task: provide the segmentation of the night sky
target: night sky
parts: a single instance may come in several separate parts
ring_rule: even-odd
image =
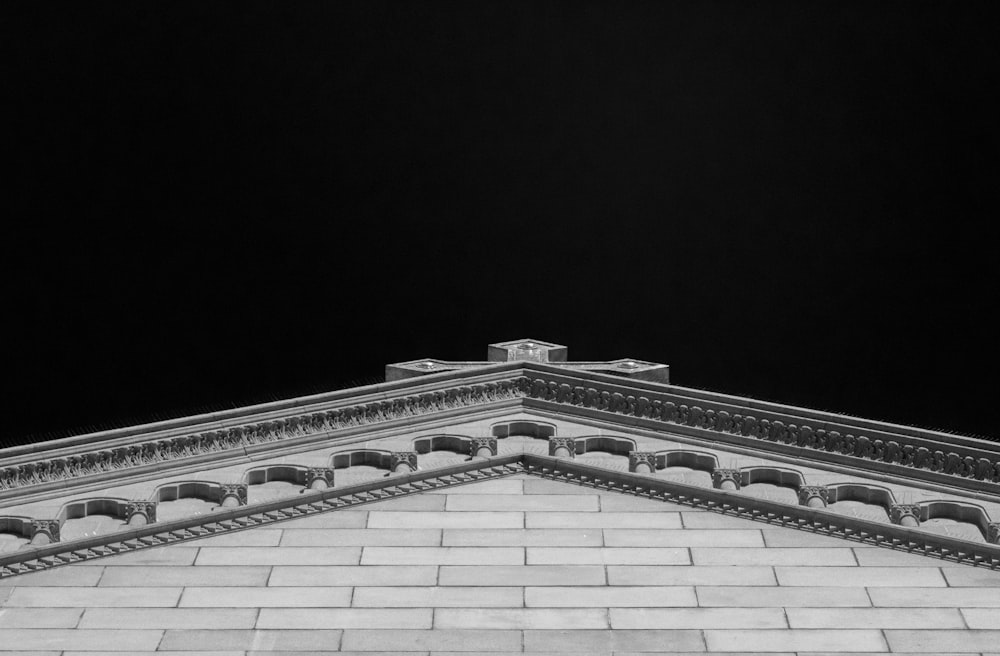
[[[3,293],[4,445],[379,381],[386,363],[422,358],[484,359],[487,343],[528,337],[566,344],[572,359],[638,358],[671,364],[674,383],[881,419],[995,437],[997,241],[987,235],[998,214],[998,42],[987,2],[537,2],[336,2],[6,4],[0,12],[5,67]]]

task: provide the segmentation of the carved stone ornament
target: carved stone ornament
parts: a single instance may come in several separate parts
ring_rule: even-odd
[[[470,455],[476,456],[481,449],[489,449],[491,455],[495,456],[498,452],[498,445],[497,438],[493,437],[473,437],[470,441]]]
[[[42,534],[47,537],[49,542],[56,542],[60,541],[60,524],[59,520],[53,519],[31,519],[31,538],[34,543],[37,534]]]
[[[718,468],[714,470],[712,475],[713,487],[717,489],[726,489],[722,486],[727,483],[731,484],[733,489],[739,490],[741,487],[741,474],[739,469],[728,469]]]
[[[564,457],[575,458],[576,449],[574,439],[569,437],[550,437],[548,441],[549,443],[549,455]],[[565,450],[565,453],[556,453],[560,450]]]
[[[236,500],[240,506],[248,504],[248,486],[244,483],[221,483],[222,493],[222,500],[224,504],[227,498],[231,498]]]
[[[312,487],[314,481],[319,480],[325,481],[328,487],[333,487],[335,474],[333,469],[329,468],[310,468],[306,471],[305,482],[306,487]]]
[[[134,515],[142,515],[145,519],[147,523],[152,523],[156,521],[156,515],[157,501],[133,500],[126,503],[126,510],[125,514],[127,523],[130,523]]]
[[[892,524],[907,524],[913,526],[918,526],[920,522],[920,507],[915,504],[891,504],[889,513]]]
[[[987,534],[988,542],[992,544],[1000,544],[1000,522],[992,522],[987,525]]]
[[[404,452],[394,452],[391,454],[390,465],[390,471],[396,471],[400,465],[405,465],[412,471],[416,471],[418,455],[415,451],[408,451]]]
[[[654,452],[643,452],[633,451],[629,453],[629,472],[636,472],[637,468],[640,464],[648,466],[648,473],[656,472],[656,460]]]
[[[829,502],[828,497],[828,489],[823,486],[801,486],[798,491],[799,504],[805,506],[809,506],[811,500],[818,499],[821,503],[821,507],[827,506]]]

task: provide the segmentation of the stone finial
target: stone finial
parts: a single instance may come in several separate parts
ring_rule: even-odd
[[[739,469],[730,469],[718,468],[713,471],[712,479],[714,488],[725,490],[739,490],[741,487],[741,474]]]
[[[889,510],[889,514],[891,522],[898,525],[909,527],[916,527],[920,525],[920,507],[915,504],[891,504]]]
[[[157,502],[145,500],[132,500],[127,503],[125,513],[127,525],[138,526],[156,522],[156,514]]]
[[[244,483],[221,483],[222,493],[222,497],[221,506],[226,507],[231,507],[247,505],[248,501],[248,485]]]
[[[654,473],[656,470],[655,452],[645,452],[631,451],[629,454],[629,471],[637,473]]]
[[[536,340],[524,339],[488,345],[488,362],[497,362],[520,361],[526,360],[541,362],[563,362],[567,360],[568,349],[564,346]]]
[[[306,487],[310,489],[325,489],[334,486],[334,470],[331,468],[310,468],[306,470],[305,483]]]
[[[31,537],[30,544],[35,545],[42,545],[60,541],[60,529],[61,525],[58,519],[31,519]]]
[[[807,507],[822,508],[827,506],[829,501],[828,498],[829,493],[827,488],[823,486],[803,486],[798,489],[798,496],[799,504]]]
[[[398,473],[412,472],[417,470],[417,460],[418,454],[414,451],[409,451],[405,452],[395,452],[391,453],[390,462],[390,471]]]
[[[498,443],[496,437],[472,437],[470,443],[470,454],[474,457],[487,457],[497,455],[498,451]]]
[[[551,437],[548,439],[549,447],[549,456],[575,458],[575,442],[573,438],[565,437]]]
[[[992,544],[1000,544],[1000,522],[992,522],[987,525],[987,541]]]

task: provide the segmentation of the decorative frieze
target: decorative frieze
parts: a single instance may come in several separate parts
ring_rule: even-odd
[[[656,463],[656,456],[654,452],[643,452],[631,451],[629,454],[629,471],[636,473],[653,473],[657,470]]]
[[[497,455],[498,451],[498,442],[496,437],[473,437],[470,441],[470,455],[474,457],[488,457]]]
[[[808,507],[823,508],[827,506],[829,502],[829,492],[827,488],[823,486],[801,486],[798,490],[798,496],[799,504]]]

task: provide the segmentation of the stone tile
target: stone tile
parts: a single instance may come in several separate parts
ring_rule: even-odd
[[[654,567],[632,566],[607,566],[608,581],[610,585],[626,585],[633,586],[656,585],[662,586],[677,585],[687,585],[704,586],[712,585],[773,586],[777,584],[771,567],[746,566],[742,567],[688,566],[670,566]]]
[[[191,651],[223,649],[300,651],[309,650],[327,650],[336,651],[342,636],[342,630],[169,630],[165,631],[159,648],[163,650]]]
[[[100,582],[100,587],[128,587],[197,586],[201,587],[214,586],[234,587],[239,586],[266,586],[272,568],[265,566],[225,566],[155,567],[144,568],[126,567],[109,567],[105,569],[104,575]]]
[[[564,512],[529,512],[524,514],[526,528],[550,529],[563,528],[573,529],[606,528],[669,529],[682,529],[679,513],[664,513],[660,514],[625,512],[612,513]]]
[[[486,588],[466,587],[357,587],[354,591],[352,607],[371,607],[375,608],[412,607],[444,608],[451,607],[463,608],[474,607],[523,607],[524,591],[522,587],[490,587]]]
[[[399,546],[436,546],[442,544],[442,531],[438,529],[383,529],[370,528],[366,529],[306,529],[284,530],[280,546],[298,547],[307,546],[374,546],[378,545]]]
[[[767,547],[826,547],[837,548],[851,547],[855,544],[843,538],[832,537],[816,534],[801,530],[789,528],[772,528],[762,527],[761,533]]]
[[[47,650],[43,651],[37,651],[34,650],[30,651],[6,651],[2,652],[4,656],[60,656],[65,653],[68,654],[73,653],[78,654],[83,652],[62,652],[58,650],[52,651]],[[96,652],[84,652],[90,655]],[[115,655],[120,654],[118,651]],[[241,652],[238,656],[242,656]]]
[[[843,652],[886,651],[886,644],[878,630],[803,630],[789,629],[779,630],[761,629],[723,630],[709,629],[704,632],[708,650],[741,651],[747,650],[770,651],[794,650],[798,651],[839,650]]]
[[[989,587],[996,588],[997,593],[1000,594],[1000,571],[988,570],[980,568],[965,567],[961,568],[942,568],[942,572],[949,586],[954,587]]]
[[[600,496],[601,512],[676,512],[683,507],[655,500],[618,493],[613,493]]]
[[[472,565],[483,566],[506,565],[523,565],[525,561],[524,548],[518,547],[364,547],[361,560],[361,565]]]
[[[394,609],[356,608],[337,609],[321,608],[296,609],[262,608],[256,625],[257,629],[321,629],[333,627],[344,629],[428,629],[432,628],[433,612],[431,608]]]
[[[901,588],[872,588],[869,592],[873,605],[877,607],[889,607],[972,608],[1000,608],[1000,590],[988,588],[945,588],[899,587]]]
[[[946,587],[940,568],[914,568],[842,567],[778,567],[774,568],[779,584],[783,586],[840,587],[901,587],[908,586],[931,587]]]
[[[100,650],[120,652],[155,651],[164,632],[160,630],[119,630],[45,629],[0,629],[0,646],[14,646],[25,651],[73,649],[78,650]]]
[[[268,585],[272,587],[301,586],[428,586],[437,584],[438,568],[434,566],[377,566],[369,565],[364,567],[356,566],[334,566],[316,567],[274,566]]]
[[[962,618],[957,609],[883,608],[786,608],[790,628],[806,629],[853,629],[858,628],[888,629],[965,628]]]
[[[931,630],[915,631],[887,630],[884,632],[892,652],[907,651],[918,653],[939,653],[944,651],[959,652],[983,652],[989,650],[996,650],[1000,644],[1000,630],[967,630],[963,631],[949,630]]]
[[[854,547],[855,556],[860,566],[899,567],[930,567],[953,568],[963,568],[968,566],[915,553],[906,553],[885,548],[869,547]]]
[[[63,588],[16,588],[6,603],[6,607],[31,607],[38,608],[61,607],[85,608],[92,607],[175,607],[180,597],[182,588],[178,587],[136,588],[87,587]]]
[[[355,565],[360,562],[361,547],[221,547],[219,548],[202,548],[196,562],[196,566],[213,565],[225,566],[230,565],[296,565],[300,566],[319,565]]]
[[[486,650],[516,652],[521,651],[521,632],[516,630],[391,630],[369,631],[348,629],[344,633],[341,649],[346,650],[368,651],[377,650],[414,651],[431,650],[454,651],[459,649],[478,651]]]
[[[598,547],[603,545],[603,532],[599,529],[445,529],[443,533],[443,546],[593,546]]]
[[[546,511],[573,512],[595,512],[599,510],[598,497],[594,495],[455,495],[447,497],[447,511],[495,511],[500,510],[541,512]]]
[[[79,608],[51,608],[41,611],[31,608],[0,608],[0,629],[12,628],[23,629],[46,628],[71,628],[76,627],[85,609]]]
[[[414,494],[372,503],[365,506],[369,512],[408,511],[444,511],[446,507],[446,496],[439,495]]]
[[[690,565],[690,560],[687,549],[676,547],[661,548],[653,547],[621,548],[603,548],[583,547],[581,548],[527,548],[526,561],[528,565],[549,565],[554,564],[577,565]]]
[[[336,651],[337,656],[428,656],[431,652],[420,650],[422,651],[407,651],[403,652],[397,651]],[[237,656],[272,656],[329,656],[330,651],[263,651],[251,650],[244,652],[238,652]],[[191,652],[173,652],[179,656],[191,656]],[[450,656],[454,656],[455,652],[445,652]],[[156,656],[160,656],[161,652],[157,652]],[[481,652],[476,656],[483,656]],[[202,656],[199,651],[198,656]]]
[[[693,652],[678,652],[672,651],[664,652],[660,651],[652,652],[645,651],[641,652],[623,651],[616,651],[613,656],[656,656],[660,654],[669,654],[669,656],[796,656],[795,652],[775,652],[771,651],[763,652],[753,652],[741,651],[736,654],[732,652],[718,652],[714,651],[710,652],[701,651]],[[798,656],[815,656],[804,652]],[[850,656],[860,656],[855,653]]]
[[[994,609],[986,609],[962,608],[961,612],[969,629],[995,629],[1000,626],[1000,608]],[[1000,650],[1000,644],[996,647]]]
[[[452,609],[436,609],[434,613],[434,629],[609,629],[606,609],[595,608],[454,608]]]
[[[53,586],[67,587],[90,586],[96,586],[104,571],[104,567],[79,567],[71,565],[44,571],[19,575],[4,582],[16,587]],[[103,564],[108,564],[107,560]]]
[[[605,545],[610,546],[632,547],[641,546],[676,547],[697,547],[716,546],[739,547],[764,547],[760,530],[728,530],[724,531],[691,529],[665,530],[619,529],[604,529]]]
[[[525,630],[524,635],[524,648],[525,652],[538,651],[571,652],[576,653],[595,650],[605,653],[627,650],[646,651],[669,649],[673,650],[696,651],[704,648],[701,631],[695,630],[543,630]]]
[[[720,586],[716,587],[702,586],[697,588],[699,606],[707,607],[871,607],[871,602],[864,588],[840,588],[834,587],[818,588],[796,587],[772,587],[762,586],[749,589],[741,586]]]
[[[368,510],[336,510],[288,521],[283,521],[280,525],[282,530],[296,529],[339,528],[365,528],[368,520]]]
[[[721,628],[737,629],[742,628],[788,628],[782,608],[609,608],[612,629],[698,629]]]
[[[185,589],[178,607],[223,608],[286,607],[290,608],[315,607],[346,607],[350,605],[352,587],[279,587],[257,588],[196,588],[190,587]]]
[[[601,587],[526,587],[524,593],[526,607],[565,607],[572,608],[595,607],[693,607],[699,605],[693,588],[681,586],[661,587],[651,587],[599,586]]]
[[[261,547],[278,546],[281,542],[283,530],[260,527],[256,527],[248,529],[236,531],[199,540],[190,544],[200,547],[222,547],[226,546]]]
[[[82,629],[253,629],[258,613],[256,608],[126,608],[119,609],[100,608],[87,608],[78,626]]]
[[[242,650],[234,651],[200,651],[195,652],[187,651],[180,652],[176,651],[129,651],[129,656],[243,656],[247,653]],[[107,651],[64,651],[61,656],[106,656],[111,655],[120,656],[121,652]],[[29,652],[34,656],[39,656],[39,652]],[[11,656],[9,652],[2,652],[4,656]],[[296,656],[302,656],[302,652],[296,652]]]
[[[443,586],[541,586],[545,585],[572,586],[602,585],[606,582],[604,568],[598,566],[441,566],[439,573],[439,584]]]
[[[505,478],[504,479],[483,481],[465,485],[449,486],[443,489],[429,490],[423,493],[430,495],[462,495],[466,494],[477,495],[490,495],[501,494],[505,495],[522,494],[524,490],[524,484],[528,481]]]
[[[856,562],[852,550],[848,548],[837,549],[833,548],[819,549],[785,548],[760,548],[696,547],[691,549],[691,555],[695,565],[763,566],[768,565],[783,565],[792,566],[797,565],[820,566],[855,566]]]
[[[456,528],[524,528],[524,517],[522,512],[438,512],[426,511],[425,512],[372,512],[369,518],[368,528],[439,528],[443,529]]]
[[[147,549],[91,560],[75,563],[70,567],[105,566],[148,566],[186,566],[193,565],[199,549],[197,546],[170,545],[162,547]],[[202,540],[196,540],[185,544],[190,545],[203,544]]]

